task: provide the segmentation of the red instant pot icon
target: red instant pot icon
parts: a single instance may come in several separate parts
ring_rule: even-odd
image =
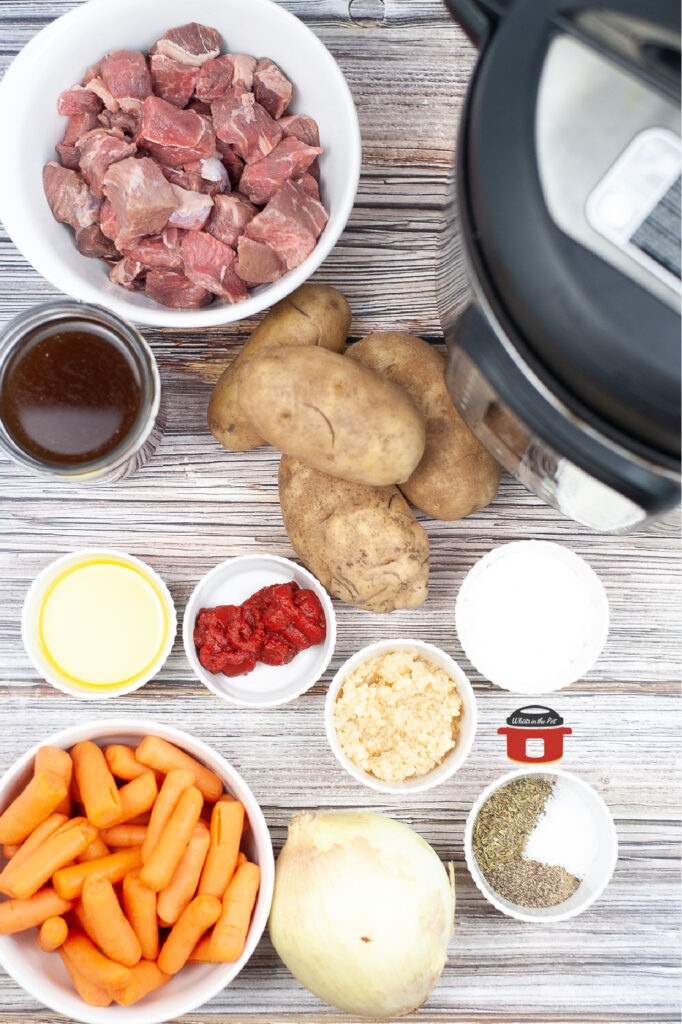
[[[510,760],[522,763],[546,763],[559,760],[563,755],[563,737],[572,733],[572,729],[563,725],[563,718],[550,708],[537,705],[529,705],[517,710],[507,718],[507,725],[498,729],[498,734],[507,736],[507,754]],[[542,742],[542,751],[534,754],[527,752],[527,744],[529,740]]]

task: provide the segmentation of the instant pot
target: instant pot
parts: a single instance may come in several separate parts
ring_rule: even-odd
[[[480,52],[461,118],[452,195],[444,221],[438,284],[440,313],[448,349],[447,381],[451,396],[469,426],[501,464],[526,487],[576,521],[603,532],[626,532],[677,505],[680,499],[680,11],[678,0],[613,0],[605,4],[571,0],[445,0]]]
[[[516,711],[506,719],[507,726],[498,728],[497,733],[507,737],[507,755],[509,759],[522,763],[548,763],[561,759],[563,755],[563,737],[572,734],[572,728],[564,726],[564,719],[551,709],[540,705],[528,705]],[[542,741],[542,749],[540,753],[528,754],[527,740]]]

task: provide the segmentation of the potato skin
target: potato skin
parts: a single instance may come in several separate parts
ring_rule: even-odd
[[[284,524],[293,547],[301,560],[331,595],[350,605],[377,613],[417,607],[426,599],[428,587],[429,555],[428,538],[396,486],[373,487],[341,480],[320,472],[291,457],[282,455],[279,472],[279,494]]]
[[[321,348],[289,347],[259,352],[241,372],[238,396],[242,410],[258,432],[283,453],[294,456],[314,468],[345,480],[381,486],[407,480],[418,464],[424,451],[425,431],[423,420],[414,403],[405,390],[390,382],[386,377],[342,356]]]
[[[350,307],[344,296],[336,289],[322,284],[304,284],[273,307],[253,333],[243,349],[225,370],[216,384],[209,403],[207,420],[210,431],[225,448],[234,451],[246,451],[264,444],[264,439],[256,432],[239,407],[237,399],[238,381],[242,369],[254,355],[265,348],[294,345],[322,346],[338,353],[343,352],[352,317]]]
[[[408,392],[422,414],[426,427],[426,444],[423,458],[408,480],[400,484],[400,488],[410,502],[432,518],[448,521],[460,519],[488,505],[497,493],[501,471],[499,465],[472,433],[452,403],[445,381],[446,360],[432,345],[420,338],[400,332],[376,332],[351,346],[345,356],[383,374]]]

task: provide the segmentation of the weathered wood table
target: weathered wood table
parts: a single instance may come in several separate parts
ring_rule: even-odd
[[[83,489],[42,483],[0,459],[0,670],[2,681],[0,768],[3,772],[28,746],[61,727],[97,717],[146,716],[184,728],[212,744],[242,772],[262,805],[278,851],[294,808],[366,808],[394,815],[412,825],[457,867],[456,930],[446,969],[429,1003],[415,1019],[448,1022],[671,1022],[679,1020],[679,667],[678,662],[679,556],[677,516],[630,537],[598,536],[567,521],[506,477],[490,508],[459,523],[423,522],[431,541],[432,565],[428,602],[418,610],[379,617],[338,604],[338,645],[327,675],[311,692],[284,708],[251,711],[225,704],[202,687],[190,672],[179,638],[161,677],[131,696],[90,705],[62,695],[37,678],[23,651],[19,625],[22,600],[31,579],[53,558],[78,547],[102,545],[124,549],[150,562],[167,580],[180,614],[197,579],[222,559],[259,550],[292,557],[277,501],[277,455],[271,448],[234,456],[222,450],[205,429],[205,411],[212,384],[254,325],[246,322],[228,329],[188,332],[148,331],[171,407],[167,433],[158,453],[136,477],[116,487]],[[523,537],[561,541],[587,559],[605,582],[613,618],[608,643],[596,669],[580,682],[552,696],[551,703],[572,728],[562,763],[599,789],[616,820],[620,843],[619,865],[604,897],[581,917],[550,928],[519,923],[500,915],[479,895],[465,868],[462,850],[463,825],[470,806],[485,785],[512,767],[497,729],[523,700],[484,682],[464,659],[453,625],[454,597],[467,569],[492,546]],[[437,0],[358,0],[343,0],[288,0],[286,6],[307,21],[339,59],[357,101],[364,142],[364,166],[357,203],[347,230],[317,277],[345,291],[354,309],[353,339],[375,329],[405,329],[439,340],[434,288],[437,235],[457,118],[476,54]],[[440,645],[468,669],[476,690],[480,722],[473,753],[455,778],[416,799],[387,800],[353,782],[338,766],[326,744],[322,705],[329,678],[353,651],[374,639],[416,636]],[[292,979],[265,936],[251,961],[232,985],[187,1021],[303,1021],[339,1019]],[[62,0],[1,0],[3,68],[38,29],[76,4]],[[55,294],[1,235],[0,320]],[[3,975],[0,979],[0,1024],[58,1020]]]

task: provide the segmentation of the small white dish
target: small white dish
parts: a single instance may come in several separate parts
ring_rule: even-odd
[[[606,642],[609,624],[608,602],[600,579],[586,561],[569,549],[556,543],[535,540],[511,542],[495,548],[473,565],[463,582],[456,600],[455,619],[458,636],[466,656],[479,673],[499,687],[524,695],[540,695],[563,688],[583,677],[596,663]],[[567,622],[569,613],[576,616],[576,633],[572,634]],[[513,574],[517,586],[509,586]]]
[[[101,700],[129,693],[138,689],[158,674],[170,654],[177,631],[177,619],[173,600],[163,580],[151,567],[139,559],[124,552],[102,548],[80,550],[59,558],[48,565],[36,578],[27,592],[22,611],[22,639],[28,656],[38,673],[51,685],[63,692],[82,700]],[[116,684],[98,685],[80,683],[62,671],[49,654],[42,636],[41,615],[47,596],[54,585],[72,570],[100,560],[114,562],[133,569],[143,577],[154,593],[162,611],[164,621],[163,636],[157,655],[147,668],[128,681]]]
[[[618,839],[612,816],[602,797],[587,783],[573,773],[560,769],[543,770],[535,769],[518,769],[501,776],[488,786],[476,800],[467,818],[464,837],[464,850],[467,867],[479,891],[500,912],[521,921],[533,923],[553,923],[567,920],[583,912],[601,897],[612,876],[618,856]],[[552,907],[528,908],[512,903],[494,891],[481,872],[475,857],[472,844],[474,823],[483,805],[493,793],[517,778],[540,778],[554,781],[570,788],[582,801],[592,830],[594,855],[577,891],[566,900]]]
[[[325,703],[325,729],[331,749],[341,766],[357,781],[377,791],[399,795],[411,794],[433,788],[452,776],[463,764],[472,748],[477,726],[477,710],[473,688],[464,672],[449,655],[435,646],[421,641],[406,639],[378,641],[363,648],[344,663],[336,674],[329,687]],[[453,678],[462,703],[461,722],[456,746],[445,757],[441,763],[425,775],[401,781],[387,781],[379,779],[355,765],[342,750],[337,737],[334,722],[334,705],[345,678],[360,665],[374,656],[404,649],[413,652],[441,668]]]
[[[304,568],[285,558],[264,554],[232,558],[218,565],[199,581],[186,606],[183,622],[183,642],[187,657],[197,677],[218,697],[239,705],[254,707],[272,707],[291,701],[311,688],[326,671],[334,650],[336,639],[336,618],[330,597],[315,577]],[[239,605],[259,589],[293,580],[302,588],[313,590],[320,601],[325,615],[327,628],[325,640],[320,644],[300,651],[290,663],[278,667],[257,663],[256,668],[246,675],[230,677],[209,672],[200,663],[193,639],[193,633],[199,609],[229,604]]]
[[[354,204],[361,168],[361,134],[351,90],[332,54],[307,25],[279,3],[262,0],[88,0],[51,22],[31,39],[7,69],[0,87],[0,127],[3,137],[13,139],[0,161],[0,218],[16,247],[43,277],[75,299],[100,305],[131,322],[170,328],[196,328],[242,321],[275,304],[306,281],[326,259],[344,230]],[[45,163],[56,158],[54,147],[64,134],[67,119],[57,114],[57,96],[81,79],[87,68],[113,49],[146,49],[169,29],[191,21],[199,22],[221,31],[228,52],[270,57],[294,82],[291,112],[312,116],[319,124],[323,153],[320,160],[322,198],[331,216],[309,259],[273,284],[258,286],[245,301],[232,305],[216,300],[206,308],[194,310],[169,309],[149,299],[144,292],[127,291],[108,282],[108,267],[103,261],[84,257],[77,250],[71,229],[55,220],[44,197],[41,174]]]
[[[10,977],[40,1003],[70,1020],[93,1024],[159,1024],[193,1012],[224,989],[237,976],[251,956],[264,931],[271,905],[274,885],[274,857],[268,828],[259,804],[240,774],[218,753],[202,741],[176,728],[146,719],[114,718],[73,726],[45,738],[15,762],[0,780],[0,810],[4,809],[28,782],[32,774],[35,755],[40,745],[48,745],[67,749],[84,740],[90,740],[101,746],[117,743],[137,745],[145,735],[156,735],[176,745],[204,764],[221,778],[227,790],[244,804],[250,827],[244,838],[245,852],[251,861],[260,864],[261,883],[244,951],[236,962],[222,964],[188,964],[168,983],[133,1006],[90,1007],[79,998],[58,954],[41,951],[36,942],[34,929],[0,937],[0,963]]]

